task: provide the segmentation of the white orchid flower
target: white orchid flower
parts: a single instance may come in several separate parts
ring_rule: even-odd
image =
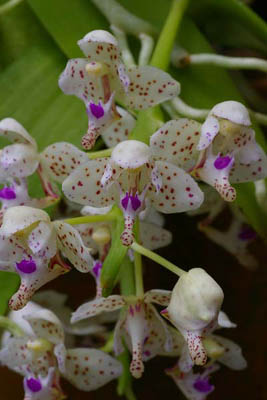
[[[51,222],[48,214],[41,210],[25,206],[11,207],[5,213],[3,219],[3,223],[0,229],[0,253],[1,257],[0,268],[2,270],[15,272],[20,275],[21,281],[18,291],[12,297],[9,302],[10,308],[15,310],[23,307],[32,296],[37,289],[58,276],[69,271],[70,267],[64,263],[59,256],[59,250],[70,261],[73,266],[81,272],[85,273],[90,271],[93,264],[93,260],[88,249],[84,245],[78,233],[72,226],[60,221]]]
[[[175,213],[193,210],[199,207],[203,200],[203,194],[194,180],[183,170],[172,164],[158,160],[156,149],[136,140],[128,140],[118,144],[113,151],[110,159],[102,158],[87,161],[77,168],[63,183],[62,189],[68,199],[77,203],[101,208],[117,203],[123,212],[125,219],[125,228],[121,238],[124,245],[129,246],[133,240],[132,230],[135,218],[146,206],[146,200],[150,200],[155,209],[164,213]]]
[[[47,393],[51,386],[53,376],[58,378],[56,386],[58,392],[62,395],[59,384],[59,377],[62,376],[69,381],[77,388],[81,390],[88,391],[94,390],[117,378],[121,374],[122,370],[121,364],[117,360],[105,353],[99,350],[86,348],[66,349],[64,342],[64,330],[60,321],[53,312],[43,308],[29,313],[24,313],[23,318],[28,324],[33,334],[10,338],[2,348],[0,352],[0,360],[2,364],[26,377],[24,384],[26,394],[30,400],[48,400],[44,396],[34,397],[34,393]],[[60,397],[51,397],[52,400],[60,399]]]
[[[167,375],[171,377],[184,395],[188,400],[206,400],[207,396],[215,389],[214,385],[210,384],[210,374],[218,370],[219,368],[218,364],[214,364],[208,367],[207,367],[200,373],[194,373],[191,369],[189,372],[185,373],[179,370],[180,369],[176,366],[165,371]]]
[[[94,317],[100,313],[113,312],[111,311],[122,309],[120,316],[115,328],[114,343],[114,350],[116,355],[119,355],[124,349],[122,342],[123,339],[132,353],[132,361],[130,367],[130,371],[135,378],[140,378],[144,369],[143,361],[147,361],[163,351],[170,352],[172,348],[171,334],[167,325],[164,321],[158,314],[152,303],[154,303],[166,306],[170,300],[170,292],[163,290],[150,290],[141,298],[134,296],[128,296],[112,295],[106,298],[97,298],[89,302],[82,305],[73,313],[71,321],[73,323],[86,319]]]
[[[225,201],[233,201],[236,196],[235,190],[229,182],[234,183],[239,183],[253,181],[266,177],[267,173],[267,158],[261,147],[256,143],[254,130],[250,127],[251,123],[247,109],[240,103],[232,101],[228,101],[216,105],[211,111],[207,119],[203,125],[195,121],[186,119],[173,120],[168,122],[151,137],[151,142],[157,148],[162,160],[172,163],[184,169],[189,172],[198,179],[200,179],[216,189]]]
[[[172,292],[171,300],[167,308],[160,313],[169,319],[180,332],[186,340],[191,358],[194,364],[199,365],[204,365],[207,360],[207,353],[202,340],[204,333],[210,330],[217,322],[219,317],[219,313],[224,297],[223,292],[219,285],[201,268],[194,268],[180,277]]]
[[[59,85],[64,93],[75,95],[84,101],[87,111],[89,119],[89,126],[88,131],[81,142],[86,149],[93,147],[95,141],[100,134],[105,130],[105,135],[108,135],[107,131],[112,131],[111,125],[117,120],[121,121],[123,125],[126,125],[129,132],[134,126],[134,119],[126,112],[116,107],[115,101],[125,105],[128,109],[139,110],[154,106],[178,95],[180,88],[179,83],[172,79],[170,75],[156,68],[148,66],[134,66],[127,68],[122,62],[120,58],[120,52],[116,38],[107,31],[99,30],[95,30],[85,35],[84,38],[78,41],[79,46],[86,58],[73,59],[68,62],[66,67],[59,80]]]

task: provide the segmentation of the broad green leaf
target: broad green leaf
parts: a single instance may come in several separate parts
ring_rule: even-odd
[[[252,9],[245,5],[242,1],[238,0],[203,0],[197,1],[191,0],[191,14],[194,18],[196,23],[198,24],[204,21],[205,24],[207,20],[216,20],[217,17],[222,18],[226,20],[232,20],[238,22],[242,26],[248,31],[253,34],[265,44],[266,44],[267,40],[267,25],[265,21],[255,13]]]
[[[0,16],[0,70],[3,69],[12,62],[20,57],[30,47],[42,44],[45,46],[50,46],[54,43],[52,39],[40,23],[38,19],[28,5],[24,2],[23,2],[4,15]],[[0,0],[0,4],[6,2],[6,0]]]
[[[18,275],[14,273],[0,271],[0,315],[2,315],[6,312],[8,304],[8,302],[10,298],[14,293],[17,289],[19,285],[20,279]]]
[[[77,45],[77,41],[83,37],[88,31],[95,29],[107,29],[107,24],[104,18],[95,7],[91,4],[90,0],[44,0],[27,0],[29,4],[40,20],[59,46],[69,58],[81,57],[81,53],[79,48]]]
[[[19,60],[15,62],[2,73],[0,77],[0,119],[7,117],[11,117],[17,119],[29,132],[37,141],[40,150],[51,143],[64,140],[79,145],[81,136],[85,131],[86,127],[86,115],[82,102],[72,96],[67,96],[62,93],[58,87],[58,77],[64,68],[66,61],[65,57],[55,49],[47,47],[46,49],[42,48],[33,48],[27,51]]]

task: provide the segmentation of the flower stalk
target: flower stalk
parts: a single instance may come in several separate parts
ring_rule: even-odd
[[[187,272],[183,270],[159,255],[135,242],[131,245],[131,247],[134,251],[151,259],[170,271],[179,276],[183,276],[182,275]]]

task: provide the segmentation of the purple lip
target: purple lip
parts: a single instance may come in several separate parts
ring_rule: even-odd
[[[121,200],[121,204],[124,209],[126,210],[129,202],[130,200],[132,208],[135,212],[141,205],[141,202],[137,194],[134,196],[128,194],[128,192],[127,191],[125,197]]]
[[[42,386],[40,381],[38,379],[32,378],[30,378],[26,380],[27,385],[30,390],[34,393],[36,393],[42,390]]]
[[[208,393],[212,391],[214,387],[214,386],[209,383],[208,379],[204,379],[198,378],[194,383],[193,385],[196,390],[202,393]]]
[[[248,227],[245,227],[239,232],[238,237],[241,240],[245,241],[255,239],[257,235],[255,231],[251,228],[247,226]]]
[[[94,274],[96,278],[99,278],[101,271],[102,267],[102,263],[100,262],[96,262],[93,267],[93,269],[92,269]]]
[[[93,103],[90,103],[89,106],[91,112],[95,118],[99,119],[103,117],[104,115],[104,109],[100,103],[98,105]]]
[[[16,199],[16,193],[14,189],[10,187],[6,187],[8,186],[4,187],[0,190],[0,198],[8,200]]]
[[[232,160],[232,158],[228,156],[224,156],[226,157],[219,157],[215,160],[214,165],[215,168],[220,170],[226,168]]]
[[[17,269],[22,272],[28,274],[30,274],[36,271],[37,268],[36,265],[35,261],[31,259],[29,260],[23,259],[21,262],[17,263],[16,264]]]

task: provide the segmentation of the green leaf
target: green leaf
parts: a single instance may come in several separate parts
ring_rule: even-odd
[[[6,67],[12,62],[19,58],[25,51],[33,46],[40,46],[41,43],[45,46],[49,46],[53,45],[53,40],[39,22],[37,17],[34,14],[28,5],[24,2],[17,6],[13,9],[0,17],[0,52],[1,56],[0,61],[0,68],[4,69]],[[0,0],[0,3],[6,3],[6,0]]]
[[[77,45],[77,41],[82,38],[85,34],[94,29],[106,29],[108,26],[105,19],[89,0],[44,0],[28,0],[29,4],[40,20],[59,46],[68,57],[73,58],[81,56],[81,51]]]
[[[221,19],[234,21],[238,23],[242,26],[248,31],[263,42],[266,46],[267,38],[267,25],[265,21],[255,13],[252,9],[245,5],[242,1],[236,0],[203,0],[199,1],[191,1],[191,14],[194,18],[197,24],[205,23],[209,20],[215,20],[219,17]]]
[[[20,281],[20,279],[18,275],[14,273],[8,272],[0,271],[0,315],[2,315],[6,312],[8,304],[8,302],[10,298],[18,288]]]

